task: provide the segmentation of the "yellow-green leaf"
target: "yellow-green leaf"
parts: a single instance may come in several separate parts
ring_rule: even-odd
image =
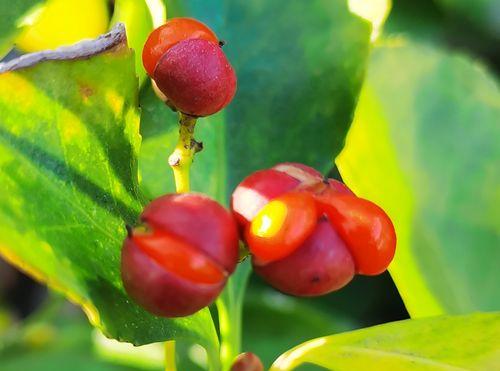
[[[500,92],[495,80],[484,67],[464,56],[447,54],[440,50],[406,42],[401,44],[382,46],[374,49],[368,75],[344,149],[336,162],[344,180],[359,195],[374,201],[385,209],[394,221],[398,239],[396,258],[389,268],[408,310],[413,317],[441,314],[458,314],[478,310],[487,311],[500,309],[500,298],[498,294],[500,250],[499,172],[500,148],[497,143],[500,136]]]
[[[337,371],[381,370],[388,371],[434,371],[497,370],[500,363],[500,346],[498,342],[500,335],[500,313],[479,313],[465,316],[446,316],[396,322],[355,331],[311,340],[292,349],[277,359],[269,371],[280,371],[293,370],[301,365],[310,364]]]
[[[102,329],[107,335],[122,341],[142,344],[171,339],[185,339],[205,345],[213,362],[218,362],[218,341],[209,311],[205,309],[193,316],[179,319],[166,319],[153,316],[131,301],[123,288],[120,276],[120,254],[126,223],[134,224],[144,202],[137,185],[137,159],[140,142],[137,80],[135,76],[133,54],[126,45],[123,25],[119,25],[102,38],[55,51],[30,54],[0,66],[0,116],[0,253],[11,262],[83,306],[92,323]]]
[[[33,17],[40,11],[45,0],[18,0],[14,1],[0,1],[0,59],[13,47],[14,41],[23,28],[23,22],[29,16]]]
[[[83,39],[93,38],[105,32],[108,26],[109,18],[106,0],[47,0],[43,5],[38,8],[23,20],[23,30],[16,40],[16,45],[25,52],[32,52],[50,49],[54,49],[58,47],[75,43]]]
[[[146,72],[142,63],[142,51],[144,44],[153,28],[153,20],[151,12],[145,0],[116,0],[114,10],[113,17],[111,21],[111,25],[121,22],[125,24],[129,45],[134,49],[136,69],[140,84],[146,79]],[[160,14],[159,16],[165,19],[166,14]]]

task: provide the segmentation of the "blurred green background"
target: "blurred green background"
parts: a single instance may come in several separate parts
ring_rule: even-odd
[[[4,371],[25,370],[40,371],[60,369],[61,365],[68,365],[74,370],[109,370],[162,369],[162,353],[153,346],[147,347],[142,354],[132,354],[128,349],[106,341],[89,325],[81,310],[32,280],[4,262],[0,260],[0,369]],[[356,277],[352,283],[342,290],[322,298],[310,299],[298,299],[282,295],[268,287],[258,278],[252,275],[244,305],[243,330],[243,350],[257,353],[267,366],[283,352],[304,341],[321,336],[407,318],[408,313],[389,273],[376,277]],[[383,29],[382,38],[396,40],[400,36],[447,51],[457,51],[481,60],[496,76],[500,70],[500,3],[494,1],[426,0],[394,0],[391,12]],[[203,363],[203,356],[199,349],[188,344],[179,344],[179,351],[187,356],[179,358],[185,363],[179,366],[179,370],[197,370],[196,362]],[[6,38],[8,27],[7,21],[0,30],[0,42]],[[19,55],[19,50],[10,50],[4,61]],[[14,6],[30,8],[32,4],[28,1],[21,1]],[[143,36],[129,42],[139,45],[143,42]],[[340,179],[339,173],[335,167],[330,173]],[[114,14],[113,21],[122,20],[119,14]],[[6,19],[7,14],[0,14],[0,19]],[[175,9],[177,1],[171,7]],[[110,13],[113,8],[110,2]]]

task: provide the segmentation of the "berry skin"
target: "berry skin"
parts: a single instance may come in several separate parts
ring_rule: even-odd
[[[184,113],[193,116],[206,116],[216,113],[229,104],[236,92],[236,74],[219,45],[203,39],[189,39],[177,43],[162,55],[155,67],[153,78],[158,88],[167,98],[171,106]]]
[[[329,178],[331,179],[328,179],[328,183],[329,187],[328,186],[327,190],[333,190],[334,192],[352,195],[355,196],[354,192],[343,183],[337,180],[333,179]]]
[[[330,193],[335,194],[339,193],[344,194],[355,196],[355,194],[343,183],[337,180],[329,178],[331,179],[323,179],[323,181],[312,184],[307,184],[299,188],[302,190],[307,191],[312,193],[319,197],[324,197]]]
[[[231,199],[231,208],[236,219],[241,229],[245,229],[263,207],[272,199],[294,189],[321,182],[322,178],[321,174],[315,170],[305,165],[294,163],[283,163],[277,165],[270,169],[260,170],[253,173],[244,179],[237,187],[233,193]]]
[[[265,264],[284,258],[301,246],[314,229],[316,225],[318,217],[318,212],[314,198],[311,193],[303,192],[289,192],[274,199],[264,206],[252,221],[245,234],[245,238],[254,259],[254,263]]]
[[[225,279],[217,283],[207,284],[189,280],[167,270],[154,259],[150,257],[131,240],[126,239],[122,251],[122,279],[127,292],[137,303],[150,312],[158,316],[169,317],[178,317],[190,315],[214,301],[224,287]]]
[[[212,303],[222,290],[228,277],[235,269],[238,258],[238,238],[237,229],[231,214],[216,202],[205,196],[191,193],[163,196],[151,202],[145,209],[140,218],[145,226],[145,231],[139,228],[131,231],[125,240],[122,251],[122,278],[126,291],[136,302],[155,315],[167,317],[177,317],[190,315]]]
[[[325,213],[348,247],[355,261],[357,273],[365,275],[376,275],[384,272],[394,256],[396,244],[396,236],[394,227],[390,219],[382,209],[370,201],[360,198],[345,194],[335,194],[331,193],[318,198],[320,207]]]
[[[295,178],[301,182],[301,184],[308,184],[319,181],[323,178],[322,174],[316,170],[306,165],[298,163],[287,162],[275,165],[272,169],[285,173]]]
[[[150,77],[153,77],[155,68],[160,58],[174,45],[181,41],[189,39],[201,39],[218,44],[218,39],[213,31],[200,21],[190,18],[184,18],[180,17],[170,19],[163,25],[155,29],[149,36],[144,46],[142,54],[143,65]]]
[[[285,258],[263,266],[254,264],[254,270],[272,286],[285,293],[297,296],[314,296],[323,295],[341,288],[351,281],[355,272],[353,260],[349,251],[340,237],[327,220],[323,218],[317,224],[313,232],[303,245]]]

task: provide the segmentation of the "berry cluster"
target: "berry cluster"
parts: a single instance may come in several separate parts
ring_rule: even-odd
[[[318,171],[305,165],[296,163],[281,163],[269,169],[254,172],[238,185],[231,197],[231,213],[207,196],[194,193],[171,194],[155,199],[142,211],[139,227],[129,229],[122,250],[122,280],[129,295],[147,310],[159,316],[174,317],[187,316],[212,303],[223,289],[230,274],[234,273],[239,257],[239,239],[244,241],[250,253],[254,270],[276,289],[288,294],[300,296],[315,296],[325,294],[345,286],[355,274],[374,275],[384,272],[395,254],[396,236],[392,222],[382,209],[369,201],[358,197],[344,184],[333,179],[324,179]],[[234,96],[236,85],[236,76],[225,56],[214,33],[200,22],[187,18],[174,18],[151,33],[143,50],[144,66],[170,106],[189,116],[204,116],[212,114],[226,106]],[[251,354],[234,365],[256,364]],[[190,146],[181,140],[182,150]]]
[[[351,280],[354,274],[375,275],[385,271],[395,252],[396,237],[392,223],[383,210],[369,201],[357,197],[342,183],[332,179],[325,180],[316,170],[301,164],[283,163],[269,169],[255,172],[242,181],[234,191],[231,201],[232,214],[207,196],[194,193],[165,195],[151,202],[142,213],[139,226],[130,230],[122,249],[122,277],[127,292],[141,305],[154,314],[170,317],[186,316],[212,303],[222,290],[230,274],[234,271],[238,261],[238,248],[240,235],[249,248],[254,270],[270,284],[282,292],[299,296],[311,296],[322,295],[341,288]]]
[[[189,18],[172,18],[151,33],[146,41],[142,54],[143,64],[147,72],[172,108],[189,115],[199,117],[214,114],[229,104],[236,91],[236,75],[221,48],[222,44],[212,30],[199,21]]]
[[[299,296],[311,296],[322,295],[343,287],[353,278],[354,274],[375,275],[384,272],[395,254],[396,236],[392,222],[381,208],[369,201],[356,197],[352,191],[342,183],[333,179],[324,179],[319,172],[305,165],[293,163],[282,163],[270,169],[255,172],[241,182],[232,195],[231,207],[251,254],[254,270],[270,284],[282,292]]]

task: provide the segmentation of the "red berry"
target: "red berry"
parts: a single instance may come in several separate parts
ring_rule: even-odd
[[[154,30],[149,36],[144,46],[142,54],[143,65],[150,77],[153,77],[154,71],[157,64],[162,55],[174,45],[181,41],[189,39],[202,39],[218,44],[218,40],[213,31],[208,28],[205,24],[194,19],[188,18],[172,18],[163,25]]]
[[[318,198],[320,209],[325,212],[334,227],[345,242],[355,261],[357,273],[365,275],[376,275],[384,272],[395,255],[396,237],[394,227],[390,219],[382,209],[370,201],[350,195],[338,193],[329,193],[328,195]]]
[[[231,208],[236,219],[241,228],[244,229],[263,207],[272,199],[301,186],[313,184],[321,181],[322,177],[320,173],[313,169],[305,165],[293,163],[281,163],[270,169],[256,171],[243,180],[236,188],[233,193],[231,199]]]
[[[264,371],[264,367],[259,357],[254,354],[250,352],[239,354],[231,367],[230,371]]]
[[[275,288],[285,293],[298,296],[314,296],[323,295],[332,291],[337,290],[346,285],[352,278],[355,272],[353,260],[349,251],[340,237],[327,220],[323,218],[317,224],[314,231],[304,243],[290,255],[282,259],[263,266],[254,264],[254,270]]]
[[[122,279],[127,292],[137,303],[153,314],[166,317],[177,317],[190,315],[214,301],[222,290],[225,283],[225,279],[219,282],[210,284],[204,284],[186,279],[181,276],[166,269],[142,250],[130,239],[126,239],[122,251]]]
[[[238,258],[238,239],[236,226],[229,212],[213,200],[203,195],[189,193],[162,196],[150,203],[145,209],[141,217],[147,231],[133,230],[125,240],[122,252],[122,277],[125,288],[131,297],[147,310],[159,316],[176,317],[189,315],[212,303],[224,287],[228,275],[234,271]]]
[[[154,79],[159,89],[168,99],[170,104],[181,112],[194,116],[206,116],[216,113],[226,106],[232,99],[236,91],[236,75],[220,46],[212,42],[201,39],[189,39],[177,43],[165,52],[159,60],[154,71]]]
[[[141,216],[141,220],[154,229],[159,229],[175,235],[198,248],[223,267],[227,272],[232,273],[236,266],[238,258],[238,235],[234,220],[229,212],[219,204],[207,196],[195,193],[187,193],[183,194],[171,194],[160,197],[151,202],[144,210]]]
[[[355,273],[370,275],[378,274],[384,271],[394,256],[396,241],[394,228],[388,216],[377,205],[358,197],[343,183],[333,179],[323,179],[320,173],[304,165],[292,163],[282,163],[270,169],[255,172],[238,185],[232,197],[232,210],[244,232],[244,238],[252,255],[253,269],[274,287],[286,293],[301,296],[311,296],[320,295],[339,289],[350,281]]]
[[[193,246],[179,238],[159,230],[154,230],[146,233],[140,231],[132,232],[130,238],[135,245],[158,264],[168,271],[187,280],[194,282],[201,283],[212,284],[221,282],[225,277],[225,270]]]
[[[245,239],[254,258],[254,262],[261,264],[266,264],[270,262],[278,260],[287,256],[302,245],[315,228],[318,218],[318,214],[314,198],[311,193],[301,192],[289,192],[272,200],[264,206],[250,224],[245,233]]]

